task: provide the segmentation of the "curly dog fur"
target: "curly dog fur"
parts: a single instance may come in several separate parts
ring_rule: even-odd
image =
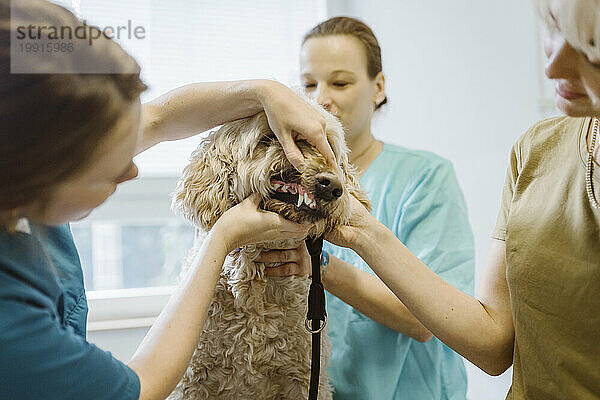
[[[304,326],[309,282],[309,277],[266,278],[265,264],[254,262],[263,249],[282,248],[286,245],[302,243],[283,240],[249,246],[229,255],[225,262],[199,343],[184,377],[169,399],[257,399],[298,400],[308,398],[310,371],[311,339]],[[310,221],[316,225],[310,234],[321,235],[339,224],[346,224],[350,218],[349,196],[354,195],[369,208],[368,199],[360,189],[355,171],[349,163],[343,130],[338,120],[315,104],[326,120],[327,137],[336,157],[338,168],[331,167],[317,150],[305,141],[299,141],[298,145],[305,158],[305,167],[301,174],[291,166],[270,127],[264,113],[226,124],[203,140],[185,169],[173,197],[173,209],[188,218],[201,232],[207,232],[224,212],[254,192],[263,196],[262,208],[276,212],[295,222]],[[331,351],[327,335],[322,335],[322,349],[319,400],[332,399],[332,390],[329,384],[326,369]],[[329,184],[329,178],[341,184],[341,190],[333,193],[323,189],[323,183]],[[202,239],[201,234],[188,258],[189,262],[200,247]]]

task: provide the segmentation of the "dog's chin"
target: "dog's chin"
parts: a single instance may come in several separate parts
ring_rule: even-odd
[[[262,208],[266,210],[278,213],[288,220],[299,223],[316,223],[323,220],[326,216],[318,207],[314,209],[305,204],[301,204],[299,208],[297,204],[298,194],[271,193],[271,197],[264,199]]]
[[[317,195],[310,190],[314,185],[304,180],[296,170],[290,169],[279,175],[275,175],[270,178],[270,186],[269,195],[263,199],[261,208],[277,213],[289,220],[298,223],[309,223],[314,225],[309,234],[319,236],[333,229],[340,215],[340,207],[344,203],[341,198],[335,198],[330,200],[326,200]]]

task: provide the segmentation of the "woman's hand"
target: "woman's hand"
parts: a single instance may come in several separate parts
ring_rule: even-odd
[[[256,193],[251,195],[240,203],[226,211],[219,219],[210,232],[217,234],[222,237],[228,252],[243,246],[256,243],[281,239],[302,239],[307,236],[308,232],[312,225],[308,224],[298,224],[287,220],[278,214],[268,211],[260,210],[259,206],[261,199],[261,195]]]
[[[266,269],[266,275],[270,277],[282,277],[294,275],[299,276],[303,276],[310,275],[312,269],[311,266],[311,260],[305,242],[302,242],[297,248],[287,249],[280,249],[265,251],[261,253],[255,261],[267,263],[283,263],[275,267],[270,267]]]
[[[335,157],[327,140],[325,128],[326,124],[323,116],[309,104],[291,89],[275,81],[267,81],[258,92],[260,100],[268,119],[269,125],[279,140],[288,159],[296,169],[301,170],[304,158],[295,142],[303,139],[314,145],[331,166],[336,166]]]
[[[353,249],[363,241],[369,230],[373,225],[379,223],[375,219],[369,212],[352,194],[350,197],[351,217],[348,225],[342,225],[338,226],[331,232],[325,235],[324,239],[336,245],[344,247],[348,247]]]
[[[137,154],[161,142],[183,139],[228,122],[253,115],[264,109],[270,126],[283,147],[285,154],[296,169],[302,169],[303,157],[295,142],[304,139],[316,147],[332,166],[336,165],[334,154],[326,138],[324,117],[299,95],[283,84],[270,80],[244,80],[229,82],[211,82],[190,84],[175,89],[149,102],[142,105],[142,118],[143,136],[135,152]]]

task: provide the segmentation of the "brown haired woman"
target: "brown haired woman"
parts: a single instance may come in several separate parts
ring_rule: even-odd
[[[351,151],[350,158],[361,174],[360,183],[372,201],[374,218],[387,227],[438,274],[467,293],[472,293],[474,266],[473,239],[467,216],[466,206],[451,163],[432,153],[412,150],[375,140],[371,130],[371,123],[375,110],[386,102],[385,88],[380,48],[372,29],[354,18],[337,17],[323,22],[312,29],[304,38],[301,55],[301,78],[307,93],[340,119],[345,130],[347,142]],[[327,244],[328,263],[324,268],[323,282],[326,289],[329,332],[332,344],[332,356],[328,370],[336,399],[465,399],[467,382],[463,361],[457,354],[445,346],[422,325],[373,272],[371,265],[364,262],[352,251]],[[271,271],[270,275],[289,273],[307,274],[310,268],[304,248],[293,250],[281,250],[264,253],[263,260],[286,260],[290,262]],[[364,246],[376,245],[365,241]]]
[[[600,6],[598,1],[580,0],[536,0],[549,32],[544,47],[548,60],[545,73],[555,83],[557,107],[567,115],[541,121],[528,130],[513,147],[502,197],[502,203],[477,298],[469,296],[432,271],[432,261],[420,260],[411,253],[410,243],[403,244],[389,229],[367,213],[356,200],[352,227],[342,227],[327,239],[339,245],[352,248],[362,257],[415,316],[442,341],[489,374],[498,375],[513,365],[513,382],[507,400],[600,400],[600,197]]]
[[[257,210],[259,198],[252,196],[225,213],[212,230],[185,282],[170,300],[127,366],[85,340],[87,306],[79,260],[67,222],[84,217],[108,198],[119,184],[135,177],[138,171],[131,157],[160,142],[187,137],[228,121],[251,115],[265,109],[271,125],[294,165],[301,167],[302,156],[294,143],[295,138],[302,137],[312,142],[332,161],[333,155],[324,135],[324,121],[318,112],[286,87],[270,81],[247,81],[190,85],[173,91],[147,104],[140,105],[139,96],[146,86],[139,80],[139,68],[133,59],[114,42],[103,36],[72,58],[66,53],[57,58],[39,56],[39,62],[64,71],[85,62],[122,69],[135,69],[137,73],[115,74],[10,74],[10,12],[20,15],[22,25],[76,27],[82,25],[70,12],[56,5],[38,0],[13,2],[2,0],[0,6],[0,243],[0,399],[163,399],[170,393],[182,376],[196,347],[211,297],[226,254],[240,245],[282,237],[303,238],[309,227],[292,223],[275,214]]]

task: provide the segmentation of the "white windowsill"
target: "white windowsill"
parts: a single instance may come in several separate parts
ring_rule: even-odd
[[[163,287],[154,287],[108,290],[94,290],[87,292],[89,309],[87,326],[89,332],[126,329],[146,328],[151,326],[166,304],[174,290],[174,285]],[[124,223],[131,221],[137,222],[147,220],[155,224],[157,220],[172,221],[176,217],[170,209],[170,193],[175,189],[177,177],[166,177],[146,176],[119,186],[117,193],[103,205],[83,221],[72,224],[89,224],[95,221],[117,221]]]
[[[87,295],[89,308],[88,321],[88,331],[95,331],[127,329],[150,327],[167,303],[175,289],[174,285],[165,287],[157,287],[111,290],[90,291]]]

